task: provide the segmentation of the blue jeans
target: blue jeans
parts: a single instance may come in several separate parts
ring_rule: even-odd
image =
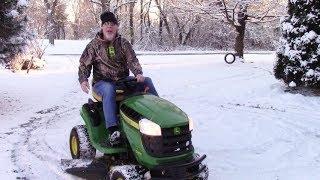
[[[101,80],[96,83],[95,83],[93,87],[93,91],[102,97],[103,110],[105,119],[105,123],[107,128],[118,125],[118,120],[116,112],[117,112],[116,101],[116,86],[115,82],[109,82]],[[146,86],[149,88],[147,92],[156,96],[158,96],[158,94],[152,82],[151,78],[147,77],[146,76],[144,82],[140,83],[137,83],[137,88],[136,86],[135,92],[143,92]],[[127,79],[134,78],[132,77],[127,77]]]

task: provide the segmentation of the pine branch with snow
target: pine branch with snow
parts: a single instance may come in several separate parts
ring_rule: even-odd
[[[1,64],[9,66],[12,61],[16,58],[20,56],[25,50],[26,45],[28,44],[28,40],[32,38],[31,33],[27,30],[26,26],[28,20],[25,12],[27,5],[27,0],[3,0],[5,1],[0,3],[0,27],[1,31],[0,36],[0,62]]]
[[[320,0],[290,0],[288,10],[289,16],[283,19],[281,24],[282,30],[282,36],[280,39],[280,46],[277,52],[277,61],[274,69],[276,78],[281,79],[286,83],[291,85],[320,88],[320,12]]]

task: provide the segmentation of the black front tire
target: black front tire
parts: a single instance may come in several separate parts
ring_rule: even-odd
[[[121,172],[117,171],[118,172],[114,172],[110,178],[110,180],[126,180],[126,178]]]
[[[96,149],[91,145],[88,133],[86,128],[85,125],[80,125],[76,126],[71,130],[69,142],[71,155],[73,159],[92,159],[95,157],[96,153]]]
[[[199,175],[197,179],[200,180],[208,180],[209,175],[209,171],[207,166],[203,164],[200,164],[200,168],[205,167],[204,171],[201,173]]]
[[[129,180],[133,179],[138,180],[142,179],[138,172],[136,170],[135,165],[123,165],[121,166],[116,166],[112,167],[109,173],[109,179],[112,180]]]
[[[229,64],[231,64],[235,62],[236,58],[234,54],[232,53],[227,53],[224,57],[224,61]]]

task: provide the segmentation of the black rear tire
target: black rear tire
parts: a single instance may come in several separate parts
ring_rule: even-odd
[[[231,63],[235,62],[236,58],[234,54],[232,53],[227,53],[224,57],[224,61],[229,64],[233,64]]]
[[[91,145],[88,133],[86,128],[85,125],[80,125],[76,126],[71,130],[69,142],[71,155],[73,159],[92,159],[95,157],[96,153],[96,149]]]

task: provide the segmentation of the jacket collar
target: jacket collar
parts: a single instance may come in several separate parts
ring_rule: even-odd
[[[103,35],[102,30],[100,31],[96,34],[95,39],[102,43],[112,43],[117,40],[117,39],[121,37],[122,36],[117,33],[115,39],[111,42],[108,41],[103,38]]]

